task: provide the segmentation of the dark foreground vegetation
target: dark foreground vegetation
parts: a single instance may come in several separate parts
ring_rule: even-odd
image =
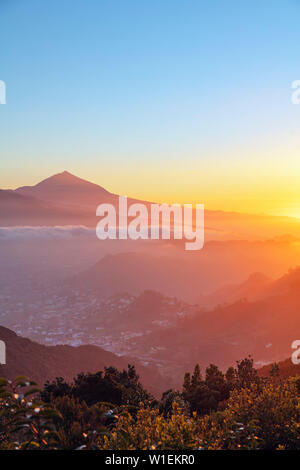
[[[58,378],[53,382],[47,382],[41,392],[26,377],[18,377],[12,382],[0,378],[0,449],[68,449],[123,450],[172,449],[176,450],[233,449],[300,449],[300,376],[280,379],[280,371],[276,365],[272,367],[268,377],[259,377],[250,357],[237,363],[236,368],[229,368],[224,375],[215,365],[208,366],[203,377],[197,364],[192,375],[185,374],[182,391],[169,390],[164,393],[160,401],[156,400],[143,388],[133,366],[128,366],[128,370],[120,371],[113,367],[105,368],[104,372],[89,374],[79,374],[72,383],[65,382],[63,378]]]

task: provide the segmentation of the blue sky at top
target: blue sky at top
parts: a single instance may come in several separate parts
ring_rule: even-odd
[[[293,0],[238,1],[234,0],[138,0],[42,0],[0,0],[0,79],[7,83],[7,104],[0,107],[0,140],[1,162],[0,187],[13,187],[19,184],[31,184],[52,173],[66,169],[93,180],[115,191],[125,191],[129,184],[133,195],[147,196],[155,185],[157,194],[166,190],[175,198],[179,175],[187,179],[192,172],[191,183],[193,194],[197,198],[197,172],[201,183],[217,183],[226,172],[232,188],[237,187],[247,171],[250,175],[269,174],[275,183],[300,169],[298,154],[300,107],[290,105],[291,82],[300,78],[299,51],[299,26],[300,2]],[[282,168],[283,158],[292,172],[286,174]],[[208,175],[220,171],[216,181]]]

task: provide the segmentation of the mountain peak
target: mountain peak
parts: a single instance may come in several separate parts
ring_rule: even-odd
[[[66,204],[86,206],[94,206],[99,204],[104,200],[110,199],[114,196],[104,188],[98,185],[78,177],[65,170],[64,171],[53,175],[41,181],[33,186],[27,186],[16,189],[15,192],[18,194],[34,197],[46,201],[58,204]]]
[[[55,174],[55,175],[52,176],[55,177],[62,177],[71,178],[69,177],[73,178],[77,178],[76,176],[66,170],[63,171],[63,172]]]
[[[47,184],[52,184],[73,185],[85,184],[86,185],[94,185],[88,181],[78,177],[65,170],[63,172],[55,174],[43,180],[36,185],[34,186],[37,187]]]

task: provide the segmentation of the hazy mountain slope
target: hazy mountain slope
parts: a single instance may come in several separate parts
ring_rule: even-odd
[[[278,277],[290,268],[291,263],[300,263],[300,246],[294,246],[288,242],[272,241],[258,242],[236,241],[226,242],[207,242],[201,251],[192,253],[166,245],[153,243],[151,252],[145,253],[120,253],[106,256],[89,268],[71,278],[69,282],[74,288],[97,292],[106,297],[119,293],[126,292],[137,295],[147,289],[156,290],[166,295],[175,296],[191,303],[197,303],[201,306],[210,307],[225,301],[231,303],[241,298],[257,299],[268,288],[268,279],[257,275],[250,277],[246,283],[240,284],[240,280],[247,277],[257,270],[263,270],[267,277]],[[234,284],[234,288],[224,292],[223,286],[229,283]],[[207,298],[205,294],[212,291],[214,293]],[[219,293],[214,290],[222,288]]]
[[[9,190],[0,190],[0,226],[4,227],[9,226],[34,226],[79,225],[96,226],[97,221],[95,214],[88,210],[83,208],[71,206],[66,206],[45,201],[29,194],[20,194],[17,192]]]
[[[229,303],[233,303],[241,299],[246,299],[250,301],[253,301],[263,297],[265,295],[267,288],[271,285],[272,281],[270,278],[261,273],[252,273],[246,281],[240,284],[234,284],[226,285],[206,296],[200,296],[198,300],[199,305],[206,308],[210,308],[219,304]]]
[[[80,372],[95,372],[101,370],[106,366],[114,366],[120,369],[127,368],[128,363],[133,363],[132,359],[124,357],[120,357],[99,347],[90,345],[77,347],[60,345],[56,346],[44,346],[25,338],[19,336],[9,329],[0,326],[0,339],[5,342],[7,350],[7,356],[6,365],[0,365],[0,375],[5,377],[11,379],[18,375],[25,375],[36,381],[42,386],[46,380],[51,380],[61,376],[70,381]],[[169,383],[161,377],[154,368],[148,368],[141,365],[135,361],[137,371],[140,375],[142,382],[149,391],[158,395],[168,388]]]
[[[65,171],[65,172],[54,175],[46,179],[34,186],[26,186],[18,188],[15,190],[0,190],[0,226],[18,226],[23,225],[30,226],[49,225],[47,226],[60,225],[85,225],[91,227],[95,227],[99,219],[96,216],[96,207],[101,203],[110,203],[118,207],[118,196],[110,193],[100,186],[89,182],[75,176]],[[129,205],[137,201],[133,199],[128,199]]]
[[[289,272],[284,275],[277,280],[272,283],[270,283],[264,294],[265,297],[270,296],[287,293],[298,289],[300,292],[300,267],[290,268]]]
[[[279,368],[279,377],[282,379],[298,375],[300,375],[300,364],[296,365],[292,363],[291,358],[286,359],[286,360],[278,362],[277,364]],[[258,370],[259,375],[264,377],[268,377],[270,375],[271,367],[272,369],[272,364],[267,364],[269,365],[264,366]]]
[[[141,253],[121,253],[114,255],[107,255],[89,269],[70,279],[70,284],[74,288],[91,291],[96,291],[105,297],[124,292],[136,295],[142,293],[145,289],[155,290],[174,296],[178,293],[184,298],[187,297],[183,293],[188,290],[191,294],[196,283],[192,281],[194,277],[194,270],[190,265],[191,271],[183,267],[182,271],[178,270],[180,261],[173,257],[164,256],[160,253],[156,254],[154,250],[152,255]],[[182,288],[178,291],[179,284]]]

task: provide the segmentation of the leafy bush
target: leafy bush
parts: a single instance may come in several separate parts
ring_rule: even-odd
[[[50,405],[44,403],[37,399],[38,390],[35,383],[28,380],[26,377],[20,376],[12,382],[2,378],[0,380],[0,449],[43,449],[55,447],[57,440],[53,419],[59,417],[59,413]]]
[[[55,398],[67,396],[72,397],[85,402],[90,406],[99,402],[110,402],[116,405],[128,404],[137,406],[141,402],[147,401],[152,398],[148,392],[143,388],[140,382],[134,366],[128,365],[128,370],[119,371],[113,367],[109,367],[105,368],[104,373],[100,371],[96,373],[78,374],[73,383],[71,384],[66,383],[63,378],[57,378],[55,381],[46,383],[40,397],[45,401],[48,402]]]
[[[225,375],[214,365],[208,366],[204,380],[197,365],[192,376],[186,373],[182,392],[170,390],[164,393],[160,402],[156,402],[140,385],[134,367],[122,372],[112,368],[105,369],[105,374],[80,374],[71,386],[62,379],[46,384],[41,396],[35,384],[24,377],[18,377],[12,382],[0,378],[0,449],[53,449],[144,450],[233,449],[300,449],[300,376],[283,381],[278,380],[278,374],[273,374],[267,379],[259,378],[250,357],[237,363],[237,369],[229,368]],[[110,386],[115,392],[110,395],[112,403],[104,402]]]

